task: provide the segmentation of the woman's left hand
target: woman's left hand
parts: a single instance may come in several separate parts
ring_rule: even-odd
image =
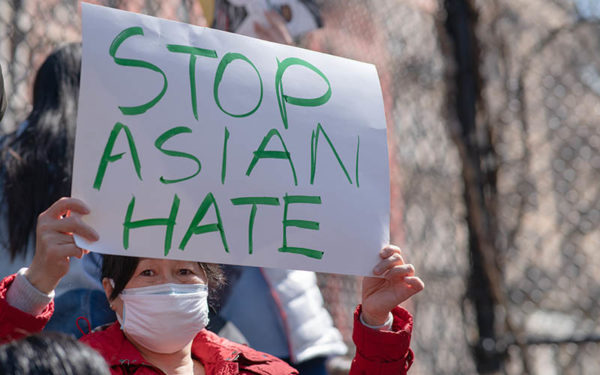
[[[415,275],[415,270],[413,264],[405,264],[400,248],[389,244],[380,251],[380,256],[382,259],[376,266],[373,271],[375,275],[382,275],[384,278],[372,277],[364,277],[362,287],[362,318],[364,322],[370,325],[379,326],[385,324],[392,309],[423,289],[424,285],[423,281]]]

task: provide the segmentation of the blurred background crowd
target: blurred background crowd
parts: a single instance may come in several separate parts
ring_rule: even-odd
[[[600,0],[320,0],[319,4],[323,26],[302,37],[299,46],[375,64],[380,76],[387,116],[392,188],[392,241],[407,249],[408,258],[428,287],[407,306],[416,317],[412,343],[416,359],[411,374],[598,374],[600,369],[598,316],[600,312],[600,96]],[[0,5],[0,57],[8,105],[1,132],[13,131],[30,111],[33,75],[47,54],[61,44],[81,40],[78,0],[1,0]],[[321,274],[317,275],[325,302],[347,344],[351,347],[352,309],[360,298],[360,280],[348,276]],[[207,24],[198,0],[103,0],[94,3],[199,25]]]

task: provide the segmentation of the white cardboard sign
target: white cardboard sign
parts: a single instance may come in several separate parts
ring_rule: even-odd
[[[280,45],[243,36],[89,4],[82,4],[83,54],[72,193],[90,206],[92,212],[83,219],[99,232],[100,240],[91,244],[77,237],[77,245],[101,253],[295,269],[369,276],[378,259],[378,250],[389,241],[389,178],[385,120],[382,96],[376,69],[372,65],[289,46]]]

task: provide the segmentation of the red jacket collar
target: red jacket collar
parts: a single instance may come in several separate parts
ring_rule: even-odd
[[[93,348],[101,354],[110,367],[125,365],[143,365],[152,367],[154,366],[145,360],[137,349],[124,335],[118,322],[116,322],[103,329],[93,332],[81,338],[80,340]]]
[[[297,374],[297,371],[286,363],[268,354],[256,351],[246,346],[226,340],[207,330],[203,330],[195,337],[192,347],[192,355],[203,363],[207,374],[238,374],[242,370],[247,369],[259,374]],[[105,359],[109,367],[140,366],[146,366],[158,370],[151,364],[143,358],[135,346],[127,340],[122,331],[118,322],[114,322],[104,330],[93,332],[80,340],[98,351]]]

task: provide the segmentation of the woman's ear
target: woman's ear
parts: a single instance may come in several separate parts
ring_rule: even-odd
[[[118,296],[113,299],[110,298],[113,292],[114,288],[114,283],[112,279],[108,278],[103,278],[102,283],[110,308],[117,314],[117,318],[122,315],[123,311],[123,302],[119,296]]]
[[[107,299],[111,305],[111,309],[112,307],[112,301],[110,297],[114,289],[113,285],[111,282],[112,280],[108,278],[103,278],[102,281],[102,283],[106,296]]]

